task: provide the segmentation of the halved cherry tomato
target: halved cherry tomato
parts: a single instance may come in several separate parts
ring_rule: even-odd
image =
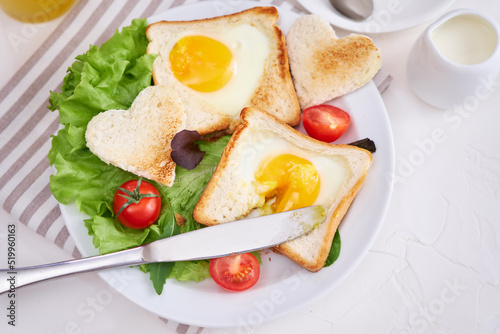
[[[211,276],[216,283],[227,290],[234,291],[242,291],[248,289],[254,285],[255,285],[259,278],[260,274],[260,266],[258,261],[255,256],[249,253],[235,255],[219,258],[211,259],[209,263],[209,271]]]
[[[125,226],[134,229],[140,229],[145,228],[153,224],[159,216],[161,208],[161,200],[158,190],[150,183],[140,179],[125,182],[116,190],[113,200],[113,208],[118,221]]]
[[[328,105],[317,105],[305,109],[303,113],[303,125],[308,135],[315,139],[327,142],[332,142],[338,139],[346,130],[350,122],[350,116],[343,109]]]

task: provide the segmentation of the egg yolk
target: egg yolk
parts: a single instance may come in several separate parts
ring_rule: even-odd
[[[199,92],[212,92],[218,90],[228,83],[233,74],[232,57],[231,52],[226,45],[214,39],[204,36],[187,36],[180,39],[174,46],[170,53],[170,60],[171,68],[175,77],[183,84]]]
[[[268,200],[275,197],[275,201],[271,206],[271,210],[277,213],[313,205],[319,193],[320,187],[320,180],[318,172],[314,165],[308,160],[289,154],[284,154],[275,157],[269,160],[264,161],[258,169],[255,176],[258,183],[258,192]]]

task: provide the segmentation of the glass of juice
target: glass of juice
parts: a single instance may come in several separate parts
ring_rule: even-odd
[[[52,20],[60,16],[69,10],[76,0],[0,0],[0,6],[5,13],[17,20],[30,23],[40,23]]]

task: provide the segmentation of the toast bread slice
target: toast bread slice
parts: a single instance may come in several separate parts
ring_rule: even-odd
[[[203,101],[203,95],[180,83],[175,77],[170,67],[169,58],[170,51],[178,38],[188,31],[218,31],[229,30],[242,25],[249,25],[265,36],[269,49],[261,74],[254,87],[249,87],[252,91],[247,99],[242,99],[242,106],[232,111],[228,121],[227,112],[223,112],[213,105],[200,103],[186,106],[188,114],[188,129],[195,130],[203,134],[228,128],[232,132],[239,121],[239,115],[243,107],[248,106],[257,107],[267,111],[283,121],[291,125],[297,125],[300,121],[300,108],[291,78],[284,36],[276,23],[278,19],[278,10],[274,7],[255,7],[237,13],[211,18],[189,21],[162,21],[150,24],[145,32],[149,42],[147,50],[148,54],[152,53],[159,54],[153,65],[153,80],[156,85],[173,85],[178,92],[183,101],[190,100],[197,94]]]
[[[175,176],[175,164],[170,157],[171,149],[170,143],[176,133],[183,129],[186,123],[186,112],[179,96],[172,90],[165,86],[149,86],[140,92],[128,110],[108,110],[94,116],[88,124],[85,135],[88,148],[103,161],[138,175],[158,182],[167,186],[172,186]]]
[[[380,50],[374,45],[370,38],[357,34],[351,34],[342,38],[337,38],[336,33],[328,21],[320,16],[311,14],[300,17],[293,23],[286,36],[287,47],[293,80],[299,101],[302,109],[323,103],[356,90],[371,80],[381,67],[382,59]]]
[[[260,156],[259,152],[264,152],[266,148],[272,146],[275,138],[288,142],[294,150],[336,161],[342,161],[349,170],[341,181],[339,188],[324,202],[314,204],[324,204],[327,208],[327,216],[324,223],[308,234],[299,238],[276,247],[273,250],[286,256],[307,270],[315,272],[323,267],[330,250],[332,241],[338,226],[362,185],[372,161],[371,153],[363,149],[349,145],[334,145],[318,141],[297,131],[266,112],[255,108],[245,108],[241,114],[241,123],[235,131],[224,151],[214,174],[198,202],[193,213],[193,217],[197,222],[209,226],[232,221],[243,218],[249,214],[254,208],[263,206],[262,196],[258,192],[258,186],[255,179],[248,178],[247,168],[254,160],[263,160],[267,156]],[[250,168],[251,174],[255,175],[255,171]]]
[[[212,133],[228,129],[231,124],[231,118],[228,116],[220,113],[209,103],[202,98],[189,92],[189,88],[185,86],[176,80],[174,81],[170,81],[164,85],[175,92],[180,98],[187,115],[185,129],[190,130],[194,130],[203,135]]]

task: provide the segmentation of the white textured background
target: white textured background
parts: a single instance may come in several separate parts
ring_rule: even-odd
[[[383,226],[373,246],[359,266],[338,288],[317,302],[292,315],[256,328],[214,329],[198,330],[204,333],[398,333],[500,333],[500,141],[497,136],[500,125],[500,83],[497,77],[490,89],[491,95],[459,110],[440,110],[421,102],[409,89],[405,70],[408,53],[414,41],[430,22],[404,31],[371,36],[384,55],[384,69],[395,78],[383,96],[393,128],[396,153],[396,175],[392,200]],[[93,273],[75,277],[42,283],[18,291],[18,325],[15,330],[6,326],[4,311],[0,311],[0,333],[166,333],[183,332],[181,328],[141,309],[113,291]],[[0,87],[15,72],[57,24],[53,22],[23,33],[30,35],[30,44],[22,44],[14,53],[6,35],[9,31],[20,31],[21,26],[0,12],[0,48],[2,55],[0,66]],[[18,267],[67,259],[71,256],[23,225],[18,223]],[[458,0],[451,8],[470,7],[485,11],[500,22],[500,0]],[[2,210],[0,219],[5,223],[13,220]],[[5,245],[6,231],[0,231],[0,244]],[[23,303],[23,294],[39,303]],[[6,252],[0,249],[0,263],[5,263]],[[6,305],[6,296],[0,296],[0,305]],[[197,332],[194,327],[186,332]],[[341,36],[347,32],[337,30]]]

